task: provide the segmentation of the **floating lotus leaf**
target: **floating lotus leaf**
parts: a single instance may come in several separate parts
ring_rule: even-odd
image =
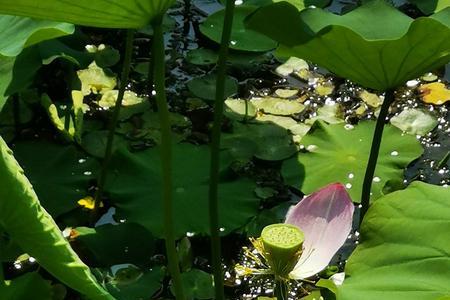
[[[301,152],[296,156],[284,162],[282,169],[282,173],[286,182],[300,189],[306,194],[312,193],[319,188],[333,182],[340,182],[345,185],[354,202],[360,202],[361,190],[374,130],[375,122],[367,121],[354,126],[341,124],[331,125],[318,121],[307,135],[300,141],[308,152]],[[387,180],[402,180],[404,168],[412,161],[421,155],[423,151],[422,147],[415,137],[408,135],[402,135],[401,131],[394,127],[389,125],[385,128],[372,187],[372,199],[378,198],[383,194],[382,190]]]
[[[444,83],[436,82],[432,83],[426,84],[419,86],[419,90],[421,93],[422,98],[425,103],[433,104],[437,105],[441,105],[449,101],[450,101],[450,91],[446,86]]]
[[[198,269],[192,269],[187,272],[181,274],[181,278],[185,291],[187,295],[187,299],[213,299],[214,295],[213,276],[210,274],[205,272]],[[175,293],[175,292],[172,287],[172,292]]]
[[[197,97],[207,100],[211,101],[215,100],[216,86],[216,75],[212,74],[202,76],[198,77],[191,80],[186,84],[190,92]],[[226,76],[225,81],[225,87],[224,96],[228,97],[238,92],[238,87],[237,80],[229,76]]]
[[[141,28],[145,26],[155,18],[162,15],[175,1],[171,0],[81,0],[74,1],[60,0],[47,0],[43,1],[29,0],[19,0],[15,1],[5,0],[0,0],[0,14],[17,15],[41,19],[67,22],[79,25],[110,28]]]
[[[42,204],[54,217],[56,217],[77,207],[77,201],[85,197],[90,184],[95,178],[95,174],[99,167],[98,162],[92,158],[89,158],[73,146],[66,146],[44,141],[24,141],[15,143],[14,149],[16,158],[26,171],[28,177],[33,185]]]
[[[409,134],[416,135],[424,135],[434,129],[438,123],[438,120],[431,114],[419,109],[405,109],[399,114],[391,118],[390,123],[405,132]]]
[[[224,114],[228,117],[232,119],[238,120],[242,120],[245,118],[253,118],[255,117],[257,113],[257,109],[256,108],[250,101],[241,99],[226,99],[225,102]]]
[[[224,149],[228,149],[234,157],[242,159],[249,159],[254,156],[260,159],[265,160],[273,161],[286,159],[291,156],[297,151],[297,147],[292,143],[292,137],[287,130],[281,127],[277,126],[270,122],[243,124],[236,122],[233,127],[233,133],[224,133],[223,136],[221,145]]]
[[[81,88],[83,95],[89,95],[91,92],[95,94],[100,93],[105,93],[111,90],[116,86],[117,82],[116,78],[106,75],[103,69],[97,66],[95,62],[92,62],[87,69],[77,71],[77,74],[81,83]]]
[[[160,148],[153,148],[143,151],[132,153],[124,149],[118,150],[112,160],[106,190],[109,194],[113,204],[117,209],[116,214],[117,218],[139,223],[148,229],[154,236],[163,237],[163,221],[161,197],[162,187],[160,152]],[[177,144],[173,150],[173,179],[174,223],[176,236],[180,237],[190,232],[209,234],[208,208],[209,168],[209,146],[195,146],[188,144]],[[243,225],[253,216],[257,214],[259,201],[254,194],[255,184],[248,179],[230,180],[223,178],[219,185],[219,204],[220,224],[225,234]],[[230,156],[224,151],[221,156],[222,173],[225,173],[231,161]]]
[[[337,300],[344,300],[362,299],[367,300],[409,300],[413,299],[428,300],[436,300],[441,297],[450,295],[450,258],[449,254],[450,242],[448,236],[450,229],[450,189],[419,182],[413,182],[407,189],[395,192],[378,199],[370,208],[362,223],[360,243],[346,264],[345,272],[348,277],[339,289]]]
[[[104,93],[98,103],[100,107],[107,108],[114,107],[117,101],[117,99],[119,91],[117,90],[109,90]],[[145,101],[144,100],[144,99],[140,97],[135,93],[131,91],[125,91],[122,102],[122,106],[131,106],[140,104]]]
[[[279,115],[285,115],[283,116],[291,115],[296,113],[300,113],[304,109],[304,105],[297,101],[271,97],[267,97],[263,98],[252,98],[251,103],[258,109],[264,111],[264,113]]]
[[[340,76],[351,80],[363,86],[379,90],[385,90],[399,86],[412,78],[418,77],[427,71],[437,68],[447,63],[450,57],[450,8],[445,9],[430,17],[423,17],[413,20],[382,0],[374,0],[342,16],[316,8],[311,8],[298,12],[297,8],[288,3],[282,2],[274,4],[261,8],[252,15],[247,24],[249,28],[265,34],[280,43],[278,50],[278,55],[285,57],[295,56],[315,62]]]
[[[152,298],[152,295],[156,293],[161,287],[165,272],[163,268],[159,267],[153,268],[144,273],[139,269],[131,265],[120,269],[115,272],[115,277],[110,281],[106,283],[106,287],[111,294],[118,300],[135,300],[140,299],[147,300]]]
[[[32,299],[41,300],[48,299],[52,299],[53,293],[52,289],[51,282],[42,278],[38,272],[31,272],[23,275],[10,281],[8,281],[6,285],[2,282],[0,282],[0,294],[2,295],[2,299],[15,299],[19,300]],[[4,280],[1,277],[0,280]]]
[[[154,252],[155,242],[151,234],[144,228],[140,225],[130,222],[116,225],[108,224],[102,225],[95,228],[83,227],[74,228],[71,232],[71,242],[77,249],[86,249],[90,256],[91,266],[97,266],[109,267],[115,265],[129,263],[143,267],[150,262],[151,255]]]
[[[237,50],[254,51],[267,51],[275,48],[278,45],[274,41],[262,34],[245,28],[244,19],[258,7],[254,6],[237,6],[234,11],[233,24],[229,48]],[[224,19],[224,10],[221,10],[209,16],[200,26],[200,30],[205,36],[220,44]]]

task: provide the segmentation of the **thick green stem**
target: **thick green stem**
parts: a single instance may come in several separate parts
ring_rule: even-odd
[[[112,117],[110,121],[106,147],[102,166],[98,180],[98,186],[95,194],[94,203],[94,208],[92,212],[92,216],[91,223],[95,223],[102,198],[105,184],[108,173],[108,168],[112,155],[115,132],[125,91],[128,81],[130,71],[133,49],[134,30],[127,30],[126,36],[125,53],[118,95],[115,105]]]
[[[163,190],[162,197],[163,205],[164,223],[165,243],[169,267],[176,296],[176,299],[184,300],[185,296],[181,280],[175,241],[173,211],[172,186],[172,149],[171,129],[168,106],[166,97],[165,84],[165,52],[162,22],[162,16],[152,24],[154,29],[153,45],[154,67],[154,80],[159,119],[161,128],[161,148],[162,178]]]
[[[210,225],[211,245],[212,261],[215,289],[215,300],[224,300],[224,292],[223,273],[221,263],[221,246],[219,230],[218,199],[218,192],[220,160],[220,149],[221,127],[223,115],[226,68],[232,26],[235,0],[227,0],[226,5],[224,23],[222,33],[222,37],[217,68],[216,90],[214,112],[214,119],[212,131],[211,154],[210,173],[209,196],[209,217]]]
[[[274,295],[277,300],[287,300],[288,298],[288,286],[286,281],[282,279],[277,279],[275,280]]]
[[[362,207],[360,213],[359,225],[361,225],[363,219],[369,207],[370,201],[372,183],[375,171],[384,128],[390,105],[391,105],[395,98],[394,94],[394,90],[387,90],[385,94],[385,98],[380,110],[380,112],[377,120],[372,142],[369,158],[364,179],[362,188],[361,203]]]

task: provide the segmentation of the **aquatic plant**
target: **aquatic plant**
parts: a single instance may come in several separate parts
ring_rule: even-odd
[[[254,254],[248,251],[246,255],[256,264],[255,268],[238,265],[236,267],[238,274],[246,276],[254,274],[274,274],[276,284],[275,293],[278,299],[287,299],[288,290],[286,283],[290,280],[303,280],[313,276],[327,267],[334,255],[345,242],[352,228],[354,205],[344,186],[338,182],[326,186],[306,197],[297,204],[289,209],[284,224],[269,225],[263,229],[260,239],[252,239],[252,243],[263,261],[254,258]]]
[[[286,57],[295,56],[310,60],[342,77],[347,78],[365,87],[374,89],[386,93],[375,128],[361,196],[362,209],[360,217],[360,224],[368,209],[373,179],[379,152],[384,125],[390,106],[395,99],[395,89],[408,80],[419,76],[430,70],[435,69],[447,63],[450,57],[450,6],[429,17],[421,17],[415,20],[402,13],[383,0],[372,0],[341,17],[318,8],[310,8],[300,11],[289,2],[279,2],[261,8],[249,17],[247,24],[249,28],[265,34],[280,43],[277,52],[277,56]],[[274,20],[270,24],[264,20]],[[292,33],[292,27],[297,29]]]

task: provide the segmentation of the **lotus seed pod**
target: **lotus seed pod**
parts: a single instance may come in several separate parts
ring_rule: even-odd
[[[304,236],[303,232],[297,226],[281,223],[279,224],[273,224],[265,227],[261,234],[261,239],[263,243],[265,255],[272,270],[276,276],[284,278],[286,279],[295,266],[301,253]]]

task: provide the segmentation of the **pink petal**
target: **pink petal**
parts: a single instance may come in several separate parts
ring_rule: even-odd
[[[296,266],[290,275],[294,279],[303,279],[314,275],[323,270],[329,263],[334,255],[345,242],[351,230],[354,206],[344,186],[339,183],[335,183],[329,185],[310,195],[291,208],[287,214],[285,223],[296,225],[303,231],[305,235],[304,250]]]

